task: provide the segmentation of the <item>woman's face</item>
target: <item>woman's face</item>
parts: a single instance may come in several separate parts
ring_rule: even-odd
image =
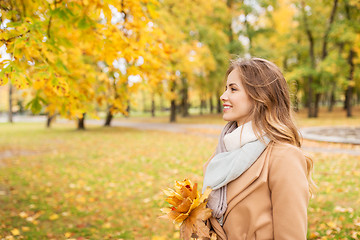
[[[252,119],[249,116],[251,110],[253,106],[253,104],[250,98],[247,93],[246,93],[241,80],[239,76],[239,72],[236,68],[231,71],[227,78],[226,89],[220,98],[223,103],[223,119],[226,121],[236,121],[239,126]]]

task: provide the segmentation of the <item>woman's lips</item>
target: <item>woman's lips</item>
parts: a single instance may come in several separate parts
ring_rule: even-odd
[[[226,111],[227,111],[232,108],[232,107],[228,105],[224,105],[223,108],[224,113]]]

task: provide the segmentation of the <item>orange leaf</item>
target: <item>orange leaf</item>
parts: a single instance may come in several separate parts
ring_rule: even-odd
[[[183,213],[189,212],[188,211],[192,203],[191,199],[190,198],[186,198],[176,209],[176,211]]]
[[[205,225],[204,221],[211,217],[211,209],[207,208],[206,207],[206,203],[202,203],[190,213],[190,215],[183,223],[180,228],[180,232],[181,236],[182,239],[187,240],[191,239],[191,238],[193,234],[197,236],[197,238],[205,237],[210,238],[209,232],[209,228]]]
[[[180,204],[181,204],[182,200],[179,200],[177,197],[173,196],[169,196],[166,200],[168,203],[174,206],[176,206]]]

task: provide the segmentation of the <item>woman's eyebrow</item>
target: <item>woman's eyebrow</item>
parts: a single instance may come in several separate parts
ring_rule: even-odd
[[[230,87],[234,85],[238,87],[239,86],[235,83],[230,83],[229,86]]]

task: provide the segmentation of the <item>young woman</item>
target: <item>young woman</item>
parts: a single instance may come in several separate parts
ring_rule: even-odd
[[[279,68],[274,64],[266,60],[258,58],[239,59],[232,62],[227,72],[226,90],[220,98],[223,102],[224,110],[223,119],[228,122],[221,133],[218,146],[215,153],[204,166],[204,188],[209,187],[213,189],[207,205],[213,210],[212,216],[208,222],[209,227],[216,233],[218,239],[238,240],[253,239],[306,239],[307,231],[307,210],[310,193],[312,160],[304,155],[300,148],[301,144],[298,131],[293,121],[287,84]]]

